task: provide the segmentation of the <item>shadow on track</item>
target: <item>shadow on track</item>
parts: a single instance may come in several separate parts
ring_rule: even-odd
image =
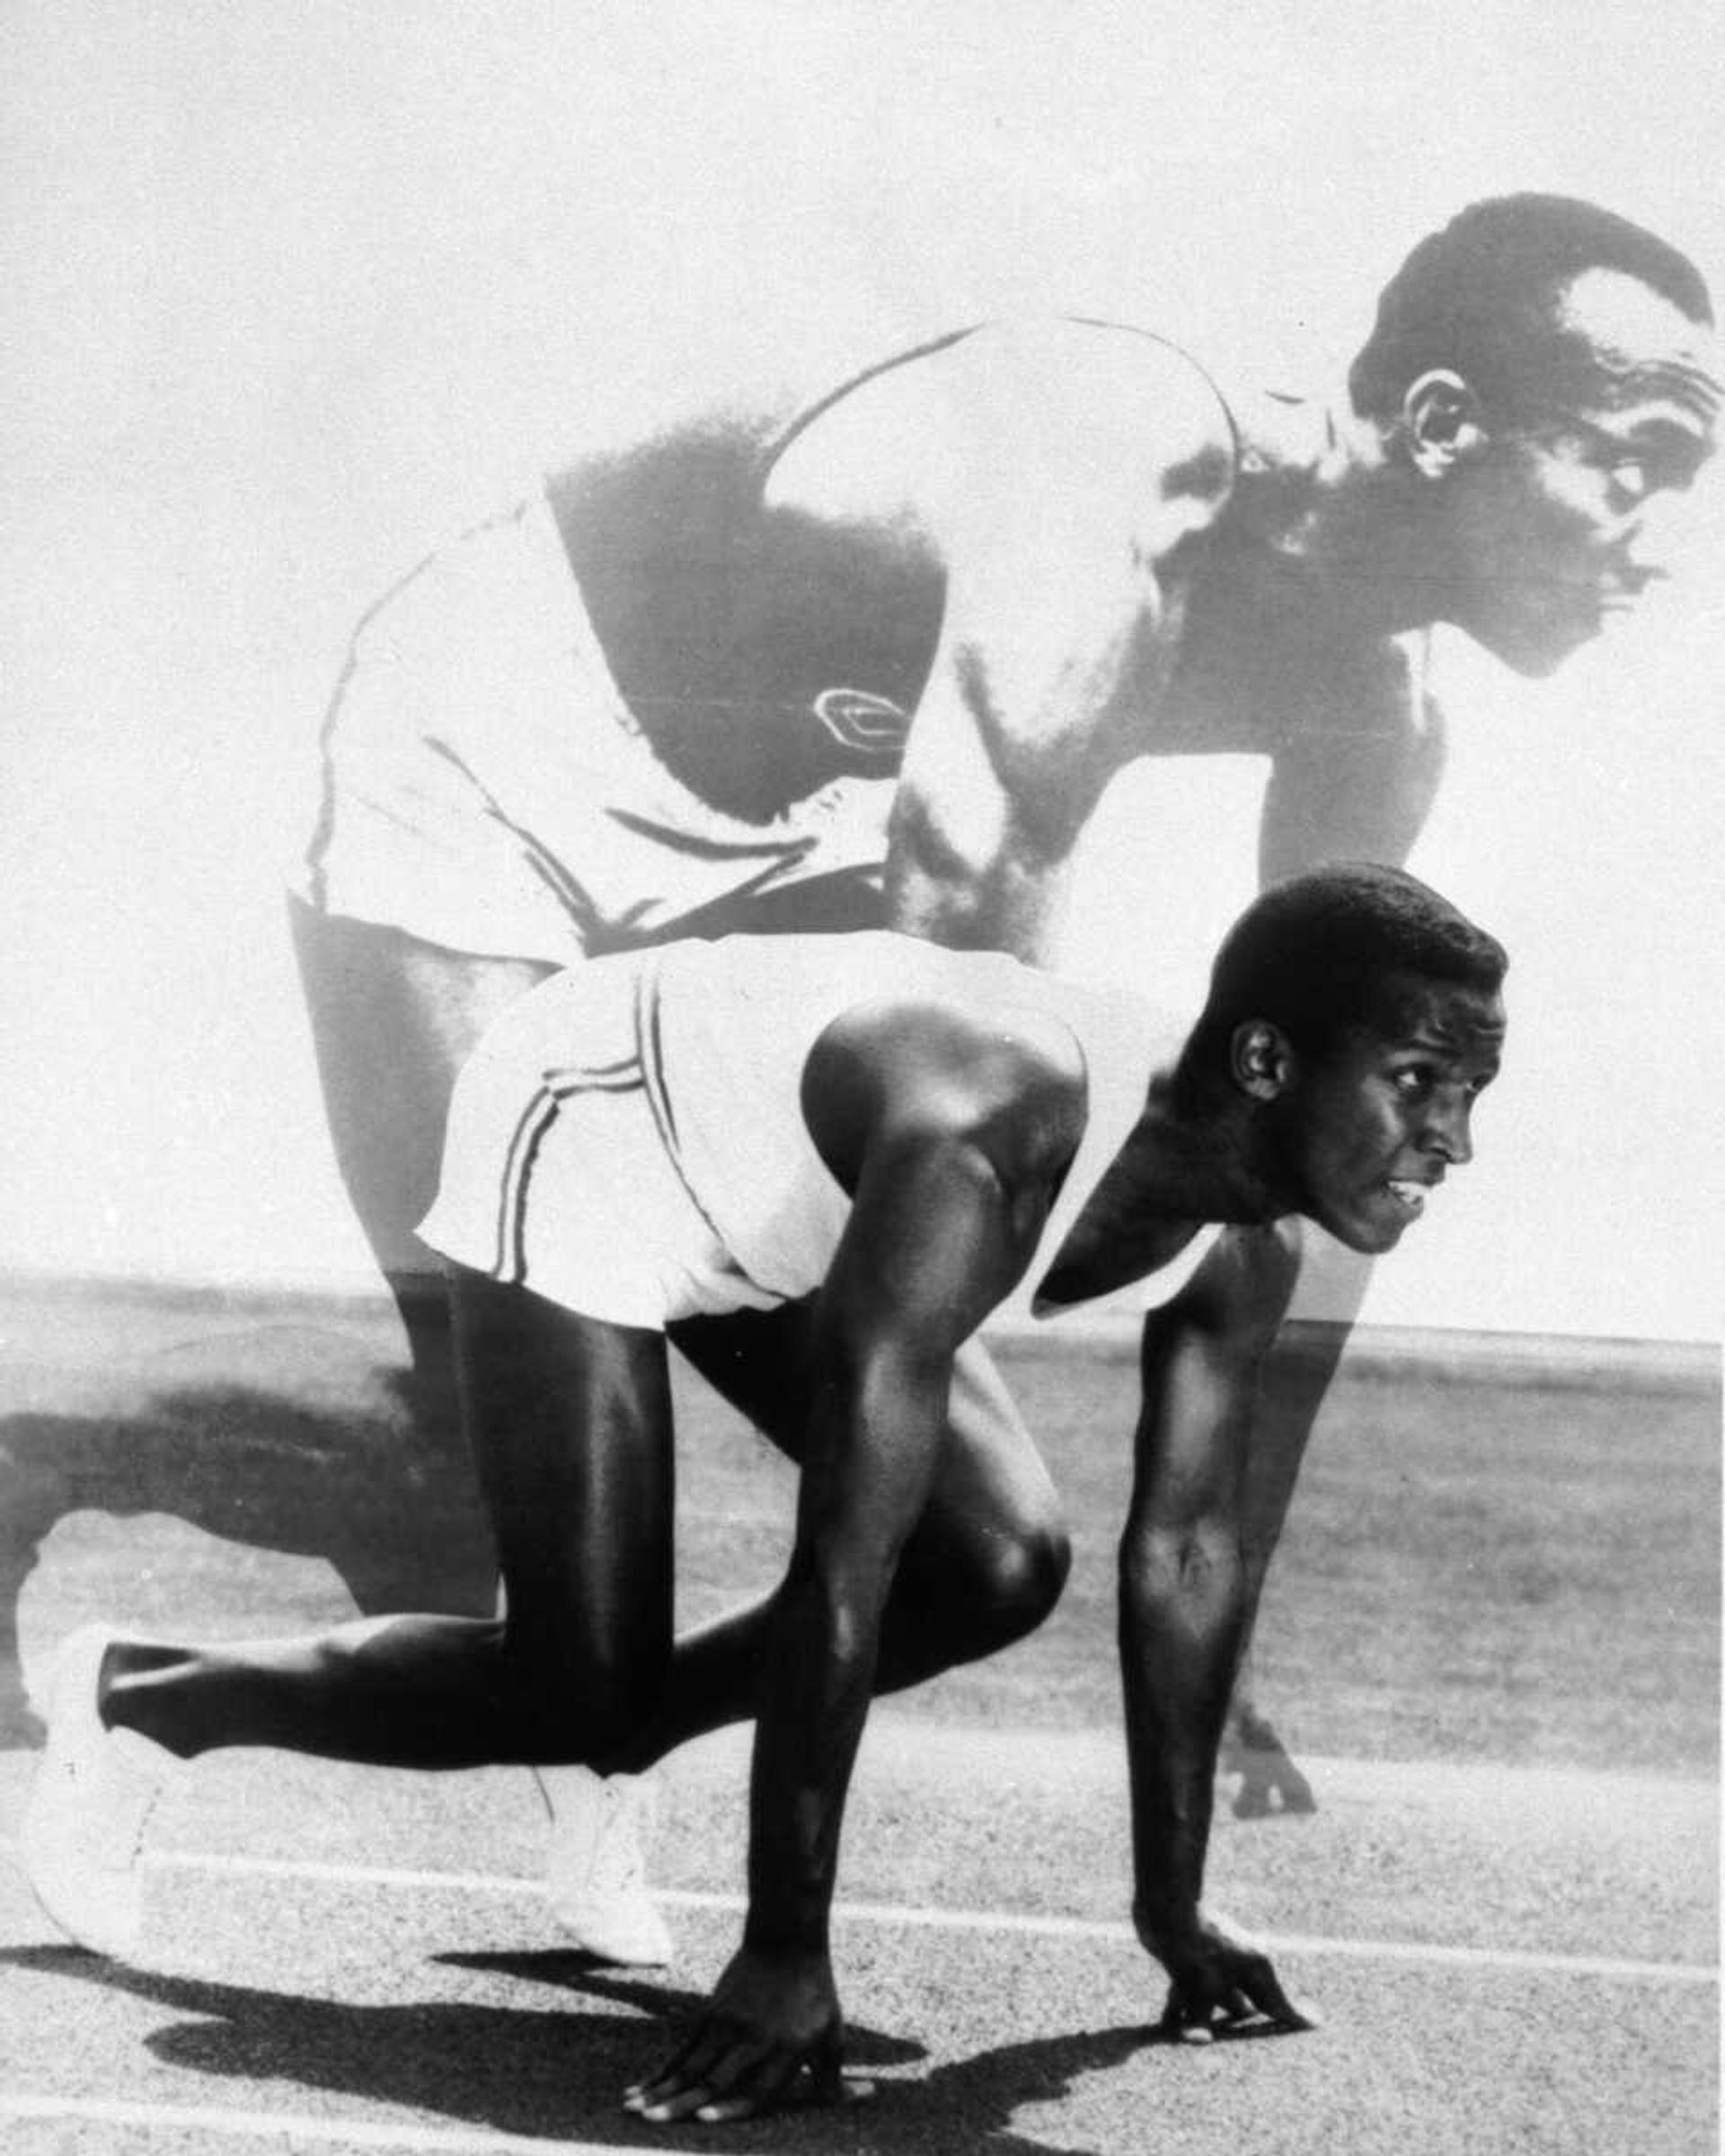
[[[148,2035],[145,2046],[162,2064],[234,2083],[285,2085],[403,2107],[500,2133],[585,2139],[621,2148],[663,2146],[665,2131],[635,2122],[619,2109],[621,2092],[662,2056],[671,2023],[699,2010],[701,1994],[604,1968],[581,1954],[559,1949],[437,1956],[438,1965],[530,1983],[604,2003],[601,2011],[429,2001],[387,2007],[313,2000],[246,1987],[126,1970],[67,1947],[0,1949],[0,1965],[102,1986],[190,2018]],[[1067,2102],[1083,2076],[1113,2071],[1146,2048],[1181,2048],[1147,2021],[999,2046],[923,2075],[884,2081],[876,2102],[862,2111],[804,2109],[720,2129],[713,2147],[765,2152],[793,2147],[812,2156],[853,2156],[858,2146],[915,2156],[934,2150],[974,2149],[989,2156],[1052,2156],[1073,2143],[1048,2143],[1014,2127],[1021,2109]],[[926,2054],[916,2042],[853,2024],[847,2036],[847,2065],[864,2074],[912,2065]],[[1230,2041],[1269,2032],[1250,2028]]]
[[[70,1947],[0,1949],[0,1965],[96,1985],[188,2017],[143,2039],[155,2060],[188,2073],[273,2087],[277,2107],[285,2083],[373,2104],[393,2104],[500,2133],[594,2140],[624,2148],[663,2146],[666,2131],[637,2122],[621,2110],[622,2091],[654,2066],[668,2046],[666,2022],[698,2010],[701,1994],[598,1972],[580,1956],[562,1953],[469,1958],[468,1966],[522,1972],[605,2001],[607,2010],[543,2010],[441,2001],[381,2006],[311,2000],[261,1990],[123,1969]],[[793,2137],[798,2148],[854,2152],[856,2132],[835,2116],[801,2110],[795,2116],[726,2128],[716,2147],[775,2148]],[[917,2046],[885,2034],[853,2028],[848,2052],[857,2066],[879,2068],[920,2057]],[[197,2100],[182,2088],[173,2100]]]
[[[459,1613],[487,1613],[495,1606],[495,1564],[469,1463],[456,1444],[432,1448],[417,1430],[402,1374],[374,1367],[354,1405],[308,1404],[305,1392],[224,1382],[127,1389],[131,1399],[85,1414],[24,1413],[0,1418],[0,1747],[38,1740],[40,1729],[25,1700],[19,1662],[18,1597],[50,1533],[69,1515],[85,1509],[121,1517],[161,1513],[242,1548],[323,1560],[335,1571],[361,1615],[428,1606]],[[172,1610],[187,1604],[184,1586],[116,1576],[112,1605],[100,1613],[144,1630],[171,1629]],[[166,1620],[151,1604],[165,1594]]]

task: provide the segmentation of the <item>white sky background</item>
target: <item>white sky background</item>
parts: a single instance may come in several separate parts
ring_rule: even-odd
[[[357,1286],[371,1277],[329,1155],[286,942],[278,879],[308,796],[309,749],[353,619],[396,572],[607,421],[731,376],[819,372],[1009,305],[1114,312],[1166,329],[1222,365],[1297,381],[1346,361],[1381,284],[1411,241],[1474,196],[1528,185],[1589,194],[1688,245],[1725,298],[1725,34],[1714,0],[1651,0],[1630,14],[1548,1],[1464,11],[1362,0],[1107,7],[1070,0],[562,4],[299,6],[286,0],[13,0],[1,29],[0,265],[10,325],[0,358],[0,772],[6,829],[0,1265]],[[1508,1074],[1479,1120],[1480,1159],[1380,1272],[1367,1314],[1382,1321],[1692,1338],[1718,1333],[1719,664],[1725,554],[1717,480],[1705,490],[1688,580],[1552,682],[1529,687],[1458,643],[1442,655],[1458,736],[1453,773],[1415,864],[1505,937],[1515,955]],[[1124,972],[1153,935],[1166,979],[1196,994],[1199,957],[1250,890],[1255,765],[1125,781],[1100,826],[1074,928],[1089,970]]]

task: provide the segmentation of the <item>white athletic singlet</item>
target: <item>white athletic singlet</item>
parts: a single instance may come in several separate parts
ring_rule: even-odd
[[[664,934],[719,932],[725,906],[828,880],[879,886],[897,760],[884,757],[877,775],[840,775],[764,824],[729,814],[697,798],[657,757],[614,680],[543,494],[442,547],[383,598],[360,624],[321,737],[322,790],[314,832],[289,887],[316,910],[389,924],[448,950],[568,965]]]
[[[657,748],[614,677],[576,568],[550,497],[543,492],[440,547],[376,605],[360,623],[321,734],[319,807],[309,844],[291,879],[298,897],[320,911],[395,927],[447,950],[563,964],[672,937],[760,932],[786,919],[804,932],[880,918],[888,818],[916,696],[898,687],[899,703],[854,685],[847,641],[881,632],[834,621],[833,678],[807,702],[782,747],[837,744],[832,773],[758,815],[682,777],[664,742]],[[771,464],[806,428],[876,377],[969,337],[970,328],[892,358],[824,395],[788,427],[746,447],[716,490],[692,468],[667,496],[594,513],[593,548],[641,546],[672,582],[671,642],[716,611],[714,653],[692,652],[681,699],[718,699],[704,723],[710,739],[733,739],[737,771],[774,756],[774,639],[758,654],[766,676],[739,691],[722,654],[739,628],[727,610],[726,549],[735,544],[746,562]],[[1322,449],[1323,413],[1275,399],[1278,473],[1253,517],[1271,545],[1293,525]],[[1103,338],[1137,338],[1209,386],[1241,473],[1263,468],[1255,420],[1243,420],[1192,360],[1149,331],[1094,322],[1065,326]],[[938,595],[907,593],[896,627],[914,648],[938,632]],[[813,571],[792,559],[783,571],[790,586]]]
[[[850,1199],[815,1150],[799,1097],[806,1057],[821,1031],[844,1011],[871,1000],[925,1000],[996,1020],[1016,1008],[1059,1017],[1078,1038],[1089,1077],[1086,1130],[1022,1282],[994,1315],[1056,1314],[1035,1304],[1035,1288],[1140,1114],[1151,1073],[1172,1063],[1182,1034],[1134,997],[1100,994],[993,953],[959,952],[880,931],[830,938],[788,935],[682,943],[601,959],[551,978],[499,1015],[463,1071],[452,1100],[438,1197],[419,1233],[435,1249],[473,1269],[528,1286],[571,1309],[613,1322],[658,1329],[678,1318],[798,1300],[821,1286],[849,1215]],[[1215,1238],[1200,1233],[1156,1277],[1157,1301],[1175,1292]]]

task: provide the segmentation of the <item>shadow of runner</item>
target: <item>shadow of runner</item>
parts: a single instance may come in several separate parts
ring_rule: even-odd
[[[475,1957],[472,1966],[508,1969],[513,1961],[557,1963],[560,1988],[589,1993],[611,2010],[539,2009],[435,2000],[383,2006],[306,1999],[245,1987],[128,1970],[71,1948],[37,1947],[0,1950],[0,1966],[58,1975],[135,1998],[190,2019],[148,2034],[144,2046],[161,2063],[186,2072],[275,2089],[272,2108],[293,2109],[282,2084],[414,2111],[515,2135],[580,2139],[628,2148],[664,2146],[668,2130],[636,2121],[620,2107],[623,2091],[658,2063],[673,2034],[664,2024],[698,2010],[701,1994],[641,1982],[580,1974],[577,1955]],[[858,2113],[800,2112],[723,2129],[724,2147],[854,2150]],[[852,2050],[858,2062],[878,2065],[919,2056],[914,2046],[869,2029],[852,2029]],[[871,2119],[883,2115],[878,2104],[865,2107]],[[172,2101],[195,2100],[178,2089]]]
[[[579,1950],[564,1948],[441,1953],[430,1957],[439,1966],[499,1975],[638,2007],[643,2012],[675,2019],[694,2015],[707,2001],[703,1992],[670,1993],[662,1981],[625,1974]],[[846,2064],[860,2070],[912,2063],[927,2055],[922,2045],[847,2024]]]
[[[36,1740],[40,1730],[25,1698],[19,1658],[18,1598],[51,1532],[71,1515],[88,1510],[122,1518],[161,1513],[242,1549],[321,1560],[334,1570],[360,1615],[417,1608],[485,1615],[496,1606],[495,1562],[470,1465],[457,1446],[430,1445],[416,1427],[400,1374],[376,1369],[363,1407],[309,1406],[303,1395],[228,1382],[154,1390],[132,1386],[134,1404],[84,1414],[23,1413],[0,1419],[0,1746]],[[171,1633],[194,1599],[182,1585],[117,1576],[111,1610],[117,1621]],[[351,1613],[332,1609],[318,1622]],[[266,1612],[246,1616],[254,1630]]]
[[[636,2122],[620,2108],[623,2090],[653,2068],[675,2037],[675,2025],[700,2009],[703,1993],[600,1967],[584,1955],[559,1949],[437,1955],[438,1966],[541,1984],[603,2003],[604,2011],[434,2000],[384,2006],[311,1999],[232,1984],[129,1970],[68,1947],[0,1948],[0,1966],[66,1977],[193,2018],[146,2036],[144,2046],[165,2066],[252,2086],[285,2083],[520,2136],[573,2138],[624,2148],[662,2146],[670,2130]],[[793,2148],[810,2156],[851,2156],[854,2151],[977,2151],[983,2156],[1075,2156],[1075,2140],[1044,2141],[1013,2125],[1021,2110],[1071,2100],[1082,2076],[1115,2071],[1145,2049],[1180,2048],[1148,2020],[1003,2045],[925,2073],[882,2081],[875,2102],[841,2109],[806,2107],[715,2130],[714,2146],[764,2153]],[[852,2023],[845,2046],[848,2068],[863,2074],[911,2065],[926,2055],[917,2042]],[[1272,2034],[1255,2025],[1225,2042]]]
[[[1031,2040],[998,2046],[934,2070],[915,2091],[919,2145],[944,2150],[972,2147],[991,2156],[1045,2156],[1055,2144],[1067,2156],[1078,2156],[1078,2144],[1066,2139],[1052,2145],[1018,2129],[1013,2122],[1020,2110],[1073,2100],[1075,2083],[1084,2076],[1119,2069],[1136,2054],[1153,2049],[1185,2054],[1190,2048],[1150,2020]],[[1216,2043],[1225,2045],[1288,2037],[1292,2033],[1257,2020],[1216,2033]]]

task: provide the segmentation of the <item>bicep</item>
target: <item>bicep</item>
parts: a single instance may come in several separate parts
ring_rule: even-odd
[[[1143,745],[1153,695],[1135,668],[1155,643],[1163,610],[1154,571],[1097,579],[1081,606],[1032,596],[1036,574],[1027,568],[1018,611],[1004,594],[995,607],[958,605],[911,728],[889,826],[887,889],[891,924],[944,942],[1009,950],[1031,960],[1046,960],[1076,844],[1113,775]]]
[[[801,1104],[809,1135],[827,1166],[853,1200],[819,1298],[819,1324],[836,1350],[852,1356],[886,1343],[903,1363],[944,1364],[1022,1277],[1041,1234],[1053,1193],[1084,1130],[1087,1087],[1082,1052],[1069,1027],[1039,1007],[990,1004],[986,1013],[889,998],[852,1007],[822,1031],[804,1067]]]
[[[1087,526],[995,535],[961,549],[950,566],[943,631],[907,745],[904,780],[950,823],[961,826],[968,810],[978,813],[988,838],[1004,829],[1042,853],[1060,851],[1139,733],[1145,702],[1159,684],[1159,650],[1169,623],[1162,566],[1154,549],[1111,505]]]
[[[864,1150],[849,1216],[820,1295],[826,1321],[862,1349],[885,1342],[907,1363],[937,1364],[951,1356],[1018,1282],[1034,1246],[1035,1206],[1029,1214],[982,1144],[973,1140],[908,1128],[880,1135]]]
[[[949,932],[978,906],[991,869],[1011,851],[1018,807],[1014,777],[1000,768],[977,716],[949,676],[933,679],[917,709],[908,738],[889,819],[887,876],[889,921],[893,926],[945,941],[986,943],[991,938]]]
[[[907,746],[890,835],[889,873],[896,895],[918,892],[936,913],[946,901],[960,922],[975,893],[1007,909],[1014,894],[1060,875],[1110,778],[1153,741],[1157,714],[1176,660],[1183,621],[1183,547],[1213,522],[1225,493],[1225,461],[1172,452],[1208,444],[1201,427],[1188,422],[1122,437],[1115,460],[1075,453],[1070,440],[1022,442],[943,525],[947,596],[939,642]]]
[[[798,1542],[835,1582],[866,1596],[883,1593],[898,1552],[927,1499],[943,1441],[955,1355],[1023,1268],[1007,1196],[993,1166],[976,1147],[911,1138],[872,1147],[858,1182],[850,1218],[815,1306],[812,1330],[814,1409],[806,1436],[798,1512]]]
[[[810,1047],[801,1082],[801,1108],[809,1135],[827,1168],[854,1200],[834,1264],[850,1267],[858,1252],[876,1251],[882,1265],[893,1250],[918,1268],[960,1263],[952,1283],[978,1269],[988,1291],[999,1290],[995,1238],[1005,1236],[1013,1263],[1027,1265],[1057,1181],[1075,1151],[1084,1129],[1087,1096],[1084,1058],[1066,1021],[1031,1002],[965,1008],[953,1002],[887,995],[853,1005],[832,1021]]]

